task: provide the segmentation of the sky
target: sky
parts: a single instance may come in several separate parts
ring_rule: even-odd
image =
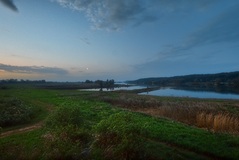
[[[202,74],[239,71],[239,0],[141,0],[0,0],[0,79],[21,79],[40,80],[44,79],[50,81],[81,81],[103,79],[101,80],[112,79],[117,81],[126,80],[132,80],[149,77],[166,77],[193,74]]]

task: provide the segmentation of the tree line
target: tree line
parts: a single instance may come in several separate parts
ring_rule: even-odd
[[[187,87],[194,86],[202,86],[200,87],[207,86],[218,86],[233,87],[239,89],[239,71],[235,72],[231,72],[212,74],[199,74],[180,76],[168,77],[148,78],[144,78],[132,81],[128,81],[128,83],[131,83],[139,85],[145,85],[152,86],[150,85],[165,86],[189,86]]]
[[[46,83],[46,80],[26,80],[20,79],[22,80],[14,79],[2,79],[4,80],[0,80],[0,83],[5,84],[13,84],[20,83],[24,84],[31,83],[31,84],[36,83]]]
[[[32,85],[36,87],[50,89],[83,89],[96,88],[100,88],[102,91],[104,87],[105,88],[110,89],[115,87],[115,81],[112,79],[102,80],[98,80],[94,81],[88,80],[81,82],[54,82],[43,80],[26,80],[20,79],[22,80],[14,79],[6,79],[4,80],[0,80],[0,89],[7,89],[7,86],[5,85],[16,84],[27,84]]]

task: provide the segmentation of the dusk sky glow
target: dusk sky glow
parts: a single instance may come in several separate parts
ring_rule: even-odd
[[[51,81],[83,81],[87,79],[92,80],[102,79],[131,80],[148,77],[163,77],[192,74],[200,74],[239,71],[239,0],[131,0],[0,0],[0,79],[43,79]]]

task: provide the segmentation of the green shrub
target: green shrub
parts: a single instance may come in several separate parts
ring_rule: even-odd
[[[91,141],[92,137],[91,131],[83,127],[84,123],[80,107],[72,105],[68,107],[68,106],[63,105],[58,108],[53,112],[49,116],[46,121],[46,124],[47,134],[44,135],[45,141],[47,147],[47,151],[46,156],[49,159],[82,159],[86,157],[89,157],[89,152],[88,155],[84,155],[83,151],[87,148],[89,148],[89,145]]]
[[[113,114],[113,115],[97,124],[94,129],[96,134],[96,139],[93,145],[93,147],[95,152],[95,156],[99,157],[99,156],[104,158],[105,159],[145,159],[145,156],[143,144],[141,136],[142,136],[146,133],[145,132],[138,122],[137,120],[136,122],[135,116],[131,113],[124,112],[120,112],[120,113]]]
[[[10,126],[18,124],[20,124],[28,122],[32,119],[34,114],[34,110],[32,106],[31,105],[27,105],[22,101],[16,98],[12,98],[10,99],[4,99],[0,100],[0,126],[3,127]]]
[[[46,123],[47,127],[56,127],[70,125],[68,124],[77,126],[83,124],[83,119],[81,114],[81,110],[80,107],[76,106],[61,106],[55,110],[47,119]]]
[[[83,156],[88,156],[90,155],[85,155],[82,153],[84,149],[88,147],[87,145],[91,139],[91,135],[88,131],[75,126],[76,125],[72,125],[68,124],[70,125],[62,126],[58,127],[53,130],[51,130],[44,135],[45,140],[45,144],[47,152],[46,155],[47,159],[81,159],[85,157]]]

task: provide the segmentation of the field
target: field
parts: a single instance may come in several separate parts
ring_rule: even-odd
[[[92,159],[183,159],[239,159],[239,101],[233,100],[201,99],[166,97],[143,96],[127,92],[87,92],[72,90],[63,90],[37,89],[28,85],[22,86],[16,85],[12,85],[5,88],[0,89],[0,122],[1,126],[0,145],[0,159]]]

